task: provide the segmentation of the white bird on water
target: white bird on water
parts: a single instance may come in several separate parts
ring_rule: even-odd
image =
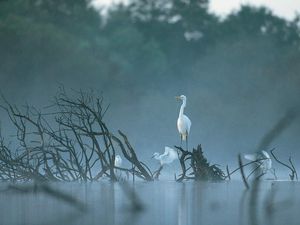
[[[115,165],[117,167],[121,167],[122,165],[122,159],[120,155],[116,155],[115,158],[114,166]]]
[[[182,96],[176,96],[177,101],[178,100],[182,100],[182,104],[180,108],[178,120],[177,118],[177,127],[180,134],[181,141],[181,145],[182,145],[182,141],[186,141],[186,148],[188,151],[188,136],[190,132],[191,124],[191,120],[184,114],[184,110],[186,106],[186,103],[187,99],[185,95],[180,95]]]
[[[121,167],[122,165],[122,159],[120,155],[116,155],[115,157],[114,166],[117,167]],[[120,171],[117,169],[114,170],[114,171],[117,176],[120,176],[122,171]]]
[[[173,162],[174,160],[178,159],[178,155],[176,151],[175,150],[171,148],[166,146],[165,149],[164,153],[162,154],[157,153],[159,152],[155,152],[152,157],[153,158],[159,161],[161,165],[169,164]]]
[[[265,151],[260,151],[262,152],[251,154],[246,154],[244,155],[245,159],[252,161],[257,161],[256,163],[261,168],[263,173],[265,173],[270,170],[271,170],[272,166],[272,161],[269,154]],[[258,161],[256,160],[260,160]]]
[[[128,171],[124,171],[120,169],[115,168],[114,170],[115,176],[116,174],[117,179],[127,179],[128,181],[129,177],[129,173]],[[120,155],[116,155],[115,157],[114,166],[117,167],[121,168],[122,167],[122,163],[123,161]]]

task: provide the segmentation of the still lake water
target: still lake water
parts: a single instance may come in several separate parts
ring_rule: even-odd
[[[12,191],[0,191],[0,224],[7,225],[88,225],[120,225],[165,225],[179,225],[202,224],[208,225],[219,224],[226,225],[243,224],[264,225],[273,224],[287,225],[300,224],[300,183],[284,181],[261,181],[256,191],[246,190],[241,181],[232,181],[215,183],[205,182],[191,182],[179,183],[172,181],[159,181],[155,182],[138,182],[129,185],[131,190],[134,190],[143,206],[143,210],[133,210],[132,201],[128,194],[119,183],[99,182],[79,184],[75,183],[52,183],[50,187],[68,194],[79,200],[86,206],[86,210],[82,211],[73,204],[40,192],[23,193]],[[0,183],[1,190],[5,190],[8,184]]]

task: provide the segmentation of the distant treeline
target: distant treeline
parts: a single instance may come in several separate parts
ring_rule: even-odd
[[[84,0],[66,0],[62,1],[46,0],[2,0],[0,4],[0,80],[1,86],[20,88],[27,84],[31,84],[33,80],[52,80],[67,81],[71,78],[81,82],[85,76],[89,76],[90,81],[98,82],[103,90],[114,87],[121,88],[131,87],[133,92],[142,92],[145,82],[150,87],[155,84],[163,88],[167,80],[187,76],[194,80],[213,69],[215,76],[231,73],[230,65],[234,64],[240,68],[235,75],[253,74],[253,78],[263,75],[268,79],[279,79],[284,76],[299,85],[300,81],[298,73],[300,69],[300,45],[299,16],[292,21],[287,21],[274,15],[269,9],[244,6],[238,11],[231,14],[226,19],[221,19],[208,10],[208,0],[191,0],[187,1],[179,0],[133,0],[127,5],[117,5],[110,9],[106,18],[102,18],[99,13]],[[212,57],[206,57],[209,53]]]

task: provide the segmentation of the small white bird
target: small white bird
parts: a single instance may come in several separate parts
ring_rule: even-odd
[[[128,181],[129,177],[129,173],[130,172],[119,169],[115,168],[114,171],[115,174],[118,179],[127,179]],[[121,168],[122,167],[122,163],[123,161],[120,155],[116,155],[115,157],[114,166],[117,167]]]
[[[186,147],[188,150],[188,136],[190,132],[191,124],[192,124],[190,119],[184,114],[184,108],[186,107],[186,103],[187,99],[185,95],[180,95],[182,96],[176,96],[177,101],[178,100],[182,100],[182,104],[180,108],[179,116],[177,120],[177,128],[180,134],[181,141],[181,145],[182,145],[182,141],[186,141]]]
[[[166,146],[165,149],[165,150],[163,154],[159,154],[158,152],[155,152],[152,157],[153,158],[159,161],[161,165],[169,164],[173,162],[174,160],[178,159],[178,155],[176,150],[175,152],[175,150],[171,148]]]
[[[121,167],[122,165],[122,159],[120,155],[116,155],[115,157],[114,166],[117,167]],[[120,176],[122,171],[119,171],[119,170],[115,168],[114,171],[117,176]]]
[[[117,167],[121,167],[122,165],[122,159],[120,155],[116,155],[115,158],[114,166],[115,165]]]
[[[245,159],[252,161],[260,160],[261,161],[257,161],[256,164],[259,165],[262,170],[263,173],[265,173],[270,170],[271,170],[272,166],[272,161],[269,154],[265,151],[260,151],[262,152],[252,154],[248,154],[244,155]]]

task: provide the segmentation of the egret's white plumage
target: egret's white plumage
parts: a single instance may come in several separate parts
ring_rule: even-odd
[[[115,158],[114,166],[115,165],[117,167],[121,167],[122,165],[122,159],[120,155],[116,155]]]
[[[127,180],[129,179],[129,175],[128,171],[125,171],[125,172],[120,169],[115,168],[114,171],[114,172],[117,177],[117,179],[127,179]],[[121,168],[122,166],[122,161],[123,161],[120,155],[116,155],[115,157],[114,166],[117,167]]]
[[[117,167],[121,167],[122,165],[122,159],[120,155],[116,155],[115,157],[114,166]],[[115,168],[114,171],[115,175],[118,177],[120,177],[122,173],[123,172]]]
[[[176,151],[175,150],[171,148],[166,146],[165,149],[165,150],[163,154],[158,154],[160,153],[156,152],[153,154],[153,158],[159,161],[161,165],[169,164],[173,162],[174,160],[178,159],[178,155]]]
[[[272,161],[269,154],[265,151],[260,151],[262,152],[252,154],[248,154],[244,155],[245,159],[252,161],[261,160],[257,162],[255,163],[258,164],[263,171],[264,173],[268,171],[272,168]]]
[[[184,110],[186,106],[186,100],[187,100],[186,96],[182,95],[175,98],[182,101],[182,104],[180,108],[178,120],[177,118],[177,127],[180,134],[181,140],[185,140],[187,141],[188,136],[190,132],[191,124],[191,120],[184,114]]]

